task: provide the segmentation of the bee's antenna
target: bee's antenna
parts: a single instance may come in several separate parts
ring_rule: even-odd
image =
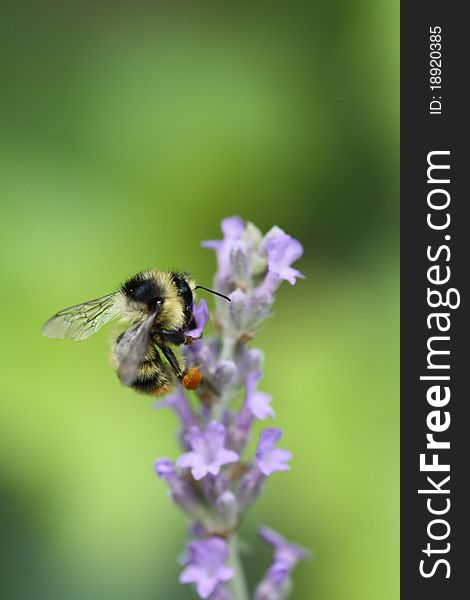
[[[194,289],[203,289],[213,294],[223,298],[229,301],[230,303],[231,299],[229,297],[211,289],[201,285],[197,285]]]

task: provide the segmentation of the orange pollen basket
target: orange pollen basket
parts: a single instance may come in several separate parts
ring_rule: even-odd
[[[194,390],[198,388],[200,384],[202,379],[202,375],[198,368],[192,367],[185,374],[182,379],[182,383],[185,388],[190,390]]]

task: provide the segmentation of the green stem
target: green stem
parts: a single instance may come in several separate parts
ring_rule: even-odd
[[[229,588],[231,592],[231,600],[249,600],[249,596],[242,564],[240,559],[238,539],[235,533],[229,538],[228,542],[230,554],[229,563],[234,571],[234,577],[229,582]]]

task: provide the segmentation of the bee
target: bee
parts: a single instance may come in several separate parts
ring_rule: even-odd
[[[180,365],[172,347],[192,343],[196,339],[186,333],[196,327],[193,312],[193,292],[200,288],[231,301],[228,297],[204,286],[198,285],[186,274],[149,269],[138,273],[129,279],[116,291],[102,297],[61,310],[49,319],[42,328],[42,335],[51,338],[81,341],[90,337],[115,316],[131,325],[116,337],[112,347],[111,362],[121,382],[141,393],[159,396],[168,393],[179,380],[186,389],[196,389],[203,378],[197,366],[186,369]]]

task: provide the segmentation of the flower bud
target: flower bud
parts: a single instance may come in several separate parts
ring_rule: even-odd
[[[248,281],[249,275],[248,257],[245,245],[240,241],[234,243],[230,251],[230,262],[232,273],[232,280],[237,287],[245,287]]]
[[[244,331],[245,320],[246,316],[246,294],[239,289],[236,289],[231,296],[231,301],[229,311],[231,322],[232,329],[236,332],[241,333]]]

